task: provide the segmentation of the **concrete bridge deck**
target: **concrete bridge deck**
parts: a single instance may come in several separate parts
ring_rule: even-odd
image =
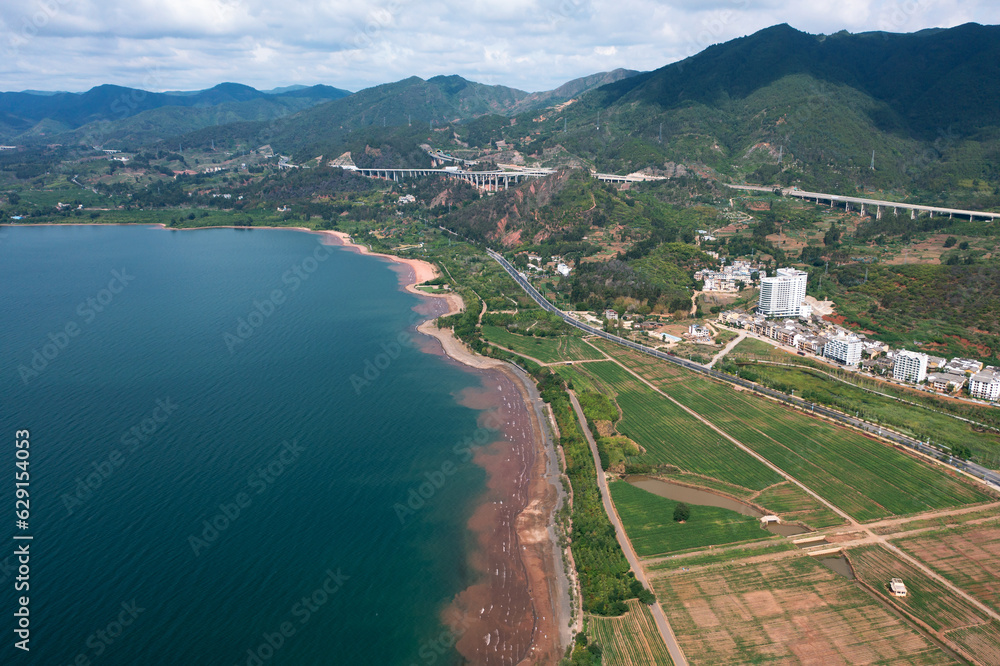
[[[447,176],[462,179],[482,188],[492,190],[503,188],[507,189],[512,181],[515,185],[523,178],[542,178],[556,173],[557,169],[539,168],[525,168],[514,170],[472,171],[454,167],[436,168],[371,168],[348,165],[336,165],[343,169],[353,171],[367,177],[381,178],[397,182],[402,179],[435,175]],[[623,175],[591,172],[591,177],[605,182],[628,183],[663,180],[665,177],[649,176],[642,174]]]
[[[915,218],[919,213],[926,213],[932,216],[936,214],[953,216],[967,217],[971,220],[979,219],[992,220],[1000,218],[1000,212],[978,211],[895,202],[859,197],[812,192],[791,188],[781,190],[782,195],[808,200],[813,200],[817,203],[827,203],[831,206],[843,204],[849,212],[852,204],[857,208],[862,215],[867,214],[870,209],[874,208],[876,218],[880,219],[885,210],[892,209],[895,214],[900,210],[910,211],[911,218]],[[775,188],[743,185],[726,185],[731,188],[748,191],[773,192]]]

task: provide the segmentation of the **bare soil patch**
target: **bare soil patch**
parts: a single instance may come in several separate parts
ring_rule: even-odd
[[[948,655],[852,583],[834,574],[810,557],[796,557],[741,566],[696,571],[655,578],[653,584],[661,604],[690,663],[748,664],[753,663],[807,664],[920,664],[951,663]]]

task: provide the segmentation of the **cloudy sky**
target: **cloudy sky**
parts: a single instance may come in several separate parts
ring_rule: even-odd
[[[425,78],[440,74],[456,74],[485,83],[506,85],[530,91],[547,90],[575,77],[621,67],[648,71],[696,53],[704,48],[782,22],[811,33],[879,31],[909,32],[931,27],[949,27],[972,21],[1000,24],[1000,1],[983,0],[441,0],[0,0],[0,90],[84,90],[104,82],[155,90],[194,90],[231,80],[263,89],[286,85],[323,83],[352,90],[416,75]]]

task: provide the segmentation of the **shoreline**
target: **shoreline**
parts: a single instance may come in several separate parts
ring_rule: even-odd
[[[555,663],[561,659],[571,637],[565,629],[569,624],[568,583],[554,529],[554,512],[561,499],[560,488],[550,480],[559,475],[555,446],[545,431],[545,424],[538,414],[540,397],[531,379],[505,362],[476,354],[454,335],[453,330],[436,327],[436,318],[465,311],[465,302],[458,293],[434,294],[415,289],[415,285],[438,276],[438,268],[429,262],[371,251],[368,247],[354,242],[349,235],[340,231],[312,231],[336,239],[336,244],[365,255],[380,257],[409,270],[410,276],[400,275],[400,284],[405,291],[421,296],[444,300],[448,306],[447,312],[431,316],[416,327],[418,331],[438,341],[445,356],[472,369],[498,374],[513,387],[530,423],[531,437],[529,473],[521,490],[525,495],[522,508],[513,518],[520,562],[524,573],[533,616],[532,635],[518,664]],[[482,658],[484,663],[492,663],[488,655],[482,654],[481,645],[463,630],[470,624],[469,615],[456,610],[456,604],[465,606],[463,598],[448,609],[453,625],[463,628],[462,637],[455,645],[466,658]],[[488,541],[485,537],[493,532],[493,525],[486,525],[479,535],[481,542]],[[478,582],[458,596],[463,596],[482,584]],[[480,574],[490,575],[480,567]]]
[[[83,222],[78,223],[33,223],[1,226],[147,226],[172,231],[196,231],[200,229],[270,229],[300,231],[321,236],[334,245],[389,261],[398,271],[400,287],[405,291],[448,306],[444,313],[435,308],[421,314],[427,317],[416,327],[419,332],[440,343],[440,350],[426,349],[431,353],[438,353],[481,374],[484,381],[497,380],[508,388],[498,392],[501,400],[514,399],[524,411],[518,416],[527,420],[531,436],[519,438],[511,434],[509,443],[502,439],[497,443],[527,446],[518,451],[526,464],[528,473],[518,488],[510,489],[517,497],[504,497],[505,501],[520,499],[521,509],[506,519],[513,528],[516,550],[500,552],[471,552],[470,562],[481,578],[457,596],[448,609],[461,627],[467,627],[472,618],[467,614],[453,615],[463,595],[477,591],[490,576],[489,571],[474,563],[495,556],[511,556],[517,552],[531,612],[519,629],[526,634],[527,642],[515,640],[520,646],[519,664],[557,663],[572,639],[567,630],[570,615],[566,578],[561,551],[556,540],[553,520],[562,490],[551,480],[559,476],[559,469],[551,466],[558,455],[539,412],[542,408],[536,388],[528,377],[506,362],[476,354],[454,335],[453,329],[437,327],[436,319],[466,310],[462,296],[454,292],[439,294],[419,291],[416,285],[439,276],[437,267],[430,262],[377,252],[352,240],[349,234],[334,230],[316,230],[298,226],[256,227],[221,226],[173,228],[161,223],[115,223]],[[462,630],[455,646],[464,657],[475,663],[493,663],[498,654],[485,654],[478,637]],[[470,521],[469,529],[477,534],[484,551],[491,545],[489,538],[496,533],[495,525],[489,522],[477,526]],[[499,467],[493,472],[485,465],[490,482],[499,484],[507,480]],[[490,502],[478,506],[477,513],[492,506]]]

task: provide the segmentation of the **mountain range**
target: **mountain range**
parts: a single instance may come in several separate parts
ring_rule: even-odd
[[[1000,26],[967,25],[902,34],[878,32],[811,35],[782,24],[709,48],[688,58],[645,73],[620,69],[577,79],[551,91],[536,93],[470,81],[458,76],[413,77],[351,93],[324,86],[260,91],[233,83],[194,93],[151,93],[103,85],[81,94],[0,93],[0,139],[11,142],[115,143],[122,147],[156,144],[207,145],[221,141],[272,146],[298,161],[376,147],[383,167],[420,164],[420,145],[487,147],[501,138],[528,156],[567,152],[575,162],[622,174],[638,170],[669,174],[679,163],[722,178],[785,186],[816,187],[846,193],[861,189],[920,195],[927,203],[952,201],[971,206],[1000,205],[1000,117]]]
[[[162,136],[203,126],[241,120],[259,120],[283,116],[316,104],[348,96],[351,92],[324,85],[301,87],[265,92],[238,83],[222,83],[209,89],[198,91],[153,92],[114,85],[100,85],[82,93],[31,91],[0,93],[0,136],[8,140],[65,134],[83,136],[89,134],[87,126],[96,123],[118,123],[114,130],[118,134],[122,128],[148,127],[152,133]],[[169,121],[172,115],[185,115],[185,110],[195,126],[171,127]]]

